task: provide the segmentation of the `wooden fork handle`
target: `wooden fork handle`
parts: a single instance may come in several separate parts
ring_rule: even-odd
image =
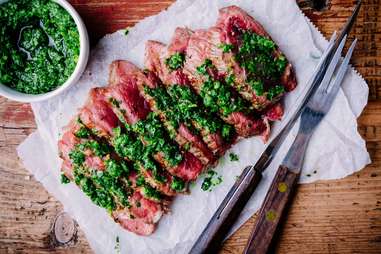
[[[281,217],[289,200],[291,199],[293,190],[297,183],[299,178],[299,174],[292,171],[286,167],[281,165],[278,170],[260,210],[256,223],[252,231],[244,251],[245,254],[266,254]]]

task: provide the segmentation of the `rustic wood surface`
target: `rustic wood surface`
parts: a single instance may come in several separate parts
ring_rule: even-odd
[[[381,0],[365,0],[350,38],[356,36],[359,40],[352,63],[368,82],[370,88],[369,103],[358,121],[360,134],[365,138],[373,163],[359,172],[340,180],[318,182],[299,186],[298,191],[287,220],[282,227],[274,251],[278,253],[381,253]],[[30,106],[0,98],[0,253],[91,253],[88,243],[80,229],[77,237],[70,247],[57,247],[49,233],[55,218],[62,210],[62,205],[50,195],[43,188],[23,167],[18,161],[15,148],[36,128]],[[144,17],[155,14],[169,6],[173,0],[160,1],[156,0],[131,0],[127,1],[105,0],[70,0],[82,16],[89,30],[93,44],[103,35],[121,28],[133,25]],[[318,1],[322,3],[328,2],[328,6],[317,11],[308,0],[298,0],[306,14],[326,36],[341,27],[350,14],[355,2],[354,0],[344,0]],[[255,215],[225,243],[222,253],[241,253],[248,238],[255,219]]]

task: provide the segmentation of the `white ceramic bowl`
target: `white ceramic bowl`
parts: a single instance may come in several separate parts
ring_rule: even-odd
[[[80,41],[80,53],[78,61],[76,67],[74,71],[64,84],[60,85],[55,89],[47,93],[35,95],[22,93],[0,83],[0,95],[8,98],[12,100],[23,102],[35,102],[45,100],[61,93],[68,88],[77,82],[80,77],[85,69],[88,61],[89,53],[89,40],[86,28],[81,18],[74,8],[65,0],[53,0],[57,3],[63,7],[72,17],[76,24],[79,33]],[[0,0],[0,4],[9,1],[7,0]]]

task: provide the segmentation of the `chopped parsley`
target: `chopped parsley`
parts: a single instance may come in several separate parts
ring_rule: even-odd
[[[208,75],[208,68],[214,67],[213,66],[213,64],[211,60],[209,59],[205,59],[204,63],[198,67],[196,69],[199,74],[204,75]]]
[[[79,138],[88,138],[90,136],[90,132],[86,127],[82,126],[81,127],[76,133],[75,131],[75,136]]]
[[[216,171],[210,170],[207,172],[207,176],[205,177],[201,186],[201,189],[204,191],[212,191],[213,188],[223,182],[222,177],[222,176],[217,175]]]
[[[144,184],[142,189],[142,193],[145,197],[158,201],[162,200],[162,194],[157,190],[148,184]]]
[[[181,191],[184,190],[185,186],[185,182],[181,179],[177,177],[173,177],[170,188],[177,191]]]
[[[250,79],[249,84],[254,91],[257,96],[262,96],[264,92],[264,85],[262,81],[258,80],[251,80]]]
[[[201,66],[197,67],[197,71],[201,74],[205,75],[207,79],[202,85],[200,94],[203,99],[203,104],[213,112],[220,112],[225,117],[234,112],[243,112],[247,110],[247,106],[243,99],[238,96],[234,96],[230,86],[222,80],[214,80],[208,73],[208,68],[215,68],[210,60],[206,59],[204,63]]]
[[[74,165],[81,165],[85,160],[85,154],[81,151],[78,149],[77,148],[73,149],[69,154],[69,157]]]
[[[226,53],[231,52],[234,47],[232,44],[229,44],[223,43],[218,46],[218,47],[222,49],[224,53]]]
[[[256,34],[250,31],[245,31],[242,36],[242,42],[238,49],[236,59],[240,65],[242,67],[246,70],[247,76],[247,82],[256,94],[258,96],[266,95],[268,100],[272,100],[284,92],[284,87],[280,85],[272,85],[277,82],[278,82],[287,65],[287,61],[284,55],[275,56],[274,51],[276,50],[276,46],[271,39]]]
[[[233,85],[235,80],[235,75],[233,74],[228,75],[225,79],[226,83],[230,85]]]
[[[79,144],[77,144],[75,150],[80,150],[78,151],[83,152],[88,149],[92,151],[96,156],[101,157],[102,157],[106,155],[111,152],[111,148],[108,144],[94,140],[87,140]]]
[[[106,170],[110,176],[115,177],[115,178],[119,177],[123,174],[127,174],[131,171],[130,170],[127,165],[124,161],[122,161],[116,162],[118,161],[111,159],[109,159],[105,161],[106,166]]]
[[[101,187],[97,188],[93,181],[89,178],[82,176],[80,180],[79,181],[79,185],[82,190],[95,204],[108,210],[109,211],[113,211],[116,207],[113,197],[106,189],[102,188]]]
[[[276,86],[270,88],[267,94],[267,98],[270,100],[271,100],[279,95],[283,94],[285,92],[285,88],[284,87],[280,85],[276,85]]]
[[[155,180],[160,183],[164,183],[166,181],[165,177],[162,172],[162,171],[153,158],[151,154],[151,150],[144,146],[141,140],[135,138],[129,133],[123,133],[120,127],[114,128],[114,136],[112,142],[113,145],[117,154],[123,158],[127,158],[132,161],[136,161],[138,166],[137,165],[138,170],[141,167],[152,172]]]
[[[65,175],[62,173],[61,176],[61,182],[62,184],[66,184],[70,183],[70,179]]]
[[[142,137],[146,143],[147,149],[154,152],[160,152],[164,154],[165,159],[171,167],[177,166],[183,159],[183,157],[177,145],[169,138],[168,134],[162,124],[157,115],[151,112],[144,120],[139,121],[132,126],[132,130],[137,134]]]
[[[233,161],[231,162],[235,161],[239,161],[239,156],[238,155],[234,153],[230,153],[229,155],[230,161]]]
[[[215,133],[221,131],[224,139],[228,140],[233,136],[234,130],[231,126],[225,123],[213,113],[205,110],[199,105],[203,104],[191,89],[190,87],[182,85],[172,85],[168,90],[168,92],[172,98],[173,103],[172,107],[176,109],[175,114],[181,116],[181,120],[185,123],[187,123],[191,121],[196,123],[196,128],[200,130],[202,129],[210,133]]]
[[[185,60],[185,56],[183,53],[177,52],[176,53],[172,55],[168,58],[165,61],[165,63],[169,69],[173,71],[174,70],[178,70],[176,69],[182,68]]]

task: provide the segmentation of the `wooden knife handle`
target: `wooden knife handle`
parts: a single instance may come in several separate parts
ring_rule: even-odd
[[[262,174],[260,172],[249,166],[244,171],[240,178],[236,182],[231,189],[197,240],[188,254],[199,254],[203,253],[207,254],[212,253],[216,253],[221,248],[223,240],[224,240],[227,234],[245,206],[261,179]]]
[[[285,209],[286,205],[291,198],[294,187],[296,186],[299,178],[299,174],[292,171],[286,167],[281,165],[278,170],[259,212],[258,218],[245,248],[244,253],[247,254],[266,254],[280,219]]]

